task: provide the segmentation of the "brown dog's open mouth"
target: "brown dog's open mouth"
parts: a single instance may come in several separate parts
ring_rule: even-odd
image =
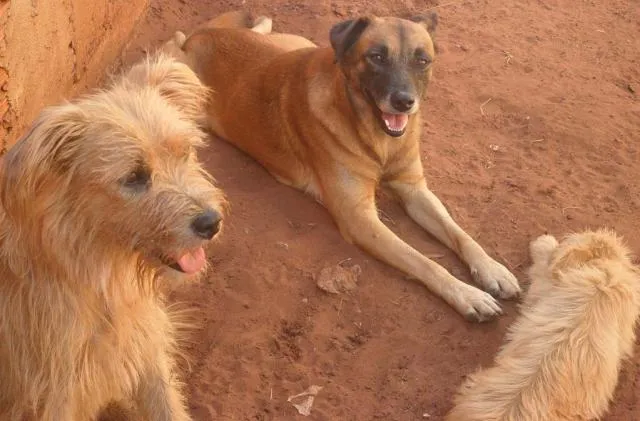
[[[165,265],[174,270],[188,275],[192,275],[202,271],[206,265],[206,255],[203,247],[200,247],[194,250],[187,251],[183,254],[175,258],[175,261],[171,262],[164,261]]]
[[[398,137],[403,135],[406,129],[408,122],[409,115],[405,114],[396,114],[381,112],[380,117],[382,119],[384,126],[383,128],[387,134],[394,137]]]
[[[379,107],[373,96],[366,88],[364,91],[371,107],[372,107],[381,127],[386,134],[392,137],[400,137],[405,133],[409,118],[409,115],[404,113],[393,113],[383,112]]]

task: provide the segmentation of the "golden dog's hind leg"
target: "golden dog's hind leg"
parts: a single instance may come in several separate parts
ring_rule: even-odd
[[[359,246],[380,260],[418,279],[432,292],[442,298],[466,318],[473,321],[486,321],[502,313],[500,307],[492,296],[457,279],[441,266],[423,255],[404,242],[379,220],[373,197],[375,187],[374,183],[366,183],[344,174],[337,177],[328,177],[323,183],[323,197],[325,205],[332,215],[345,239]]]
[[[517,279],[508,269],[488,255],[479,244],[475,241],[455,222],[439,199],[427,187],[426,182],[422,176],[417,182],[409,183],[400,178],[389,182],[389,186],[398,194],[409,216],[426,230],[451,249],[468,265],[475,281],[491,294],[503,298],[509,298],[517,296],[521,291]]]

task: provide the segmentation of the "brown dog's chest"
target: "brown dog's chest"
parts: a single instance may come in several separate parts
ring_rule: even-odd
[[[382,132],[374,118],[372,109],[365,99],[349,93],[344,80],[334,73],[330,72],[323,74],[318,74],[309,85],[309,112],[317,128],[314,138],[309,138],[311,133],[307,131],[305,142],[314,151],[313,156],[325,155],[323,161],[339,162],[341,166],[368,179],[381,180],[392,176],[402,168],[419,158],[420,116],[415,114],[409,122],[406,133],[400,137],[391,137]],[[309,123],[306,115],[293,116],[300,120],[300,125]]]

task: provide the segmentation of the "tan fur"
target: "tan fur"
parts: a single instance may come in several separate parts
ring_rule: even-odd
[[[375,190],[381,185],[391,188],[399,197],[411,218],[457,253],[469,266],[476,281],[491,293],[504,298],[514,297],[520,292],[517,280],[505,267],[493,259],[466,233],[458,226],[435,195],[426,187],[420,154],[420,132],[422,125],[417,105],[413,108],[405,134],[395,139],[382,132],[371,105],[355,82],[365,70],[360,60],[338,65],[333,48],[316,48],[312,42],[290,34],[263,34],[239,26],[235,28],[210,27],[198,30],[180,44],[179,54],[212,90],[209,112],[209,124],[212,130],[256,159],[279,181],[311,194],[329,210],[345,238],[382,260],[419,280],[467,318],[479,321],[490,319],[502,311],[492,296],[453,277],[448,271],[401,240],[379,220],[375,204]],[[352,49],[355,58],[375,43],[387,43],[394,57],[405,54],[397,62],[412,63],[414,51],[400,49],[404,43],[414,44],[433,57],[434,50],[430,35],[435,28],[435,19],[411,22],[403,19],[368,17],[369,25]],[[425,87],[431,75],[430,66],[417,83]]]
[[[272,19],[265,16],[254,17],[250,12],[242,10],[237,10],[224,13],[215,17],[196,29],[196,31],[201,29],[222,28],[244,28],[260,34],[267,35],[263,40],[268,42],[286,51],[290,51],[303,48],[316,47],[316,44],[303,37],[293,34],[272,32]],[[181,48],[184,43],[185,39],[178,43]]]
[[[75,101],[45,109],[25,136],[2,158],[0,169],[0,420],[83,421],[95,420],[100,410],[109,405],[109,413],[117,413],[117,401],[131,401],[145,419],[157,421],[189,421],[174,366],[178,335],[185,326],[184,312],[164,302],[159,281],[179,282],[197,278],[167,267],[165,260],[208,243],[189,229],[192,219],[207,207],[222,212],[224,197],[197,161],[194,148],[202,144],[205,136],[192,119],[201,114],[208,92],[188,67],[165,56],[154,56],[135,66],[107,89]],[[125,183],[144,164],[150,172],[150,182],[138,190]]]
[[[532,284],[521,309],[522,314],[509,331],[506,343],[497,356],[494,366],[471,375],[460,390],[455,406],[446,421],[583,421],[599,419],[607,410],[616,386],[622,361],[631,356],[635,340],[634,328],[640,312],[640,271],[631,264],[628,250],[612,232],[601,230],[570,235],[560,244],[551,236],[542,236],[532,242],[531,253],[533,264],[529,272]]]
[[[256,18],[247,11],[230,11],[213,18],[196,28],[196,32],[203,29],[224,28],[239,28],[248,29],[254,32],[265,35],[263,40],[279,48],[284,51],[290,51],[305,48],[312,48],[318,46],[306,38],[297,35],[284,33],[278,33],[272,32],[272,19],[265,16],[260,16]],[[163,51],[185,62],[188,58],[182,49],[187,37],[182,31],[176,31],[173,37],[164,44]]]

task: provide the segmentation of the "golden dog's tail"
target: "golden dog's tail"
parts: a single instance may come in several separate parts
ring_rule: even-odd
[[[246,28],[262,34],[270,33],[272,28],[272,20],[265,16],[254,17],[252,13],[242,10],[235,11],[232,11],[216,16],[203,25],[201,28]]]
[[[260,16],[255,18],[251,12],[243,10],[237,10],[221,14],[213,18],[197,28],[196,30],[211,28],[229,28],[248,29],[261,34],[269,34],[272,30],[272,19],[265,16]],[[188,37],[181,31],[176,31],[165,47],[166,51],[168,46],[171,53],[171,48],[176,48],[181,51]]]

